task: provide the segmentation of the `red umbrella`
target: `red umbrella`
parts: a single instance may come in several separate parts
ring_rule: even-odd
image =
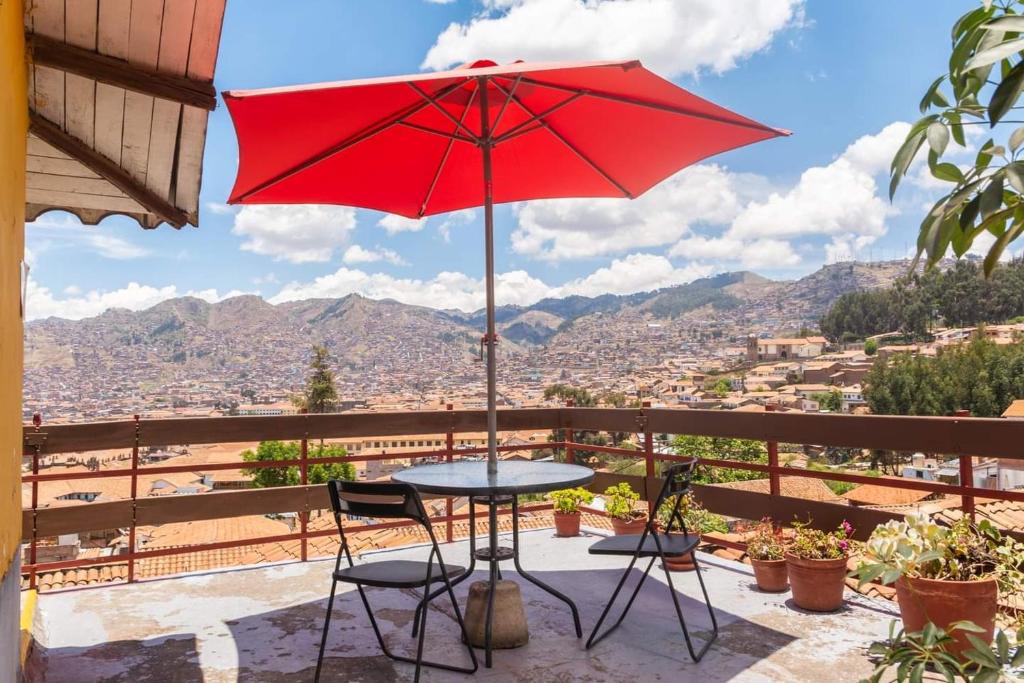
[[[720,152],[789,133],[761,124],[696,96],[643,68],[638,61],[587,63],[516,63],[502,66],[483,60],[452,71],[248,91],[224,92],[239,140],[239,170],[229,203],[278,204],[312,203],[348,205],[379,210],[414,218],[483,205],[485,209],[489,471],[496,469],[496,424],[493,235],[492,204],[555,197],[635,197],[686,166]]]

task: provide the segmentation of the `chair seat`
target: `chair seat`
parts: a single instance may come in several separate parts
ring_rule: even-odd
[[[640,543],[642,534],[628,534],[611,536],[603,539],[590,546],[588,553],[598,555],[614,555],[631,556],[635,554]],[[667,535],[659,532],[658,537],[665,556],[672,557],[690,554],[699,543],[700,539],[699,535],[675,533]],[[638,556],[649,557],[658,555],[658,548],[653,534],[649,533]]]
[[[402,588],[409,587],[420,587],[426,585],[427,561],[385,560],[339,569],[332,574],[337,581],[370,586]],[[444,568],[450,580],[465,573],[466,569],[461,566],[445,564]],[[431,583],[443,581],[440,565],[434,561],[431,571]]]

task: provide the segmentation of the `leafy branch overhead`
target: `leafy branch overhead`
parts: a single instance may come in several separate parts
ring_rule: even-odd
[[[1008,0],[998,3],[987,0],[958,19],[951,31],[952,47],[947,72],[930,84],[919,105],[923,117],[914,123],[891,163],[890,200],[921,150],[926,150],[928,167],[933,177],[952,184],[952,189],[935,203],[920,225],[916,258],[926,255],[929,267],[937,262],[951,249],[957,257],[964,255],[984,231],[996,238],[984,260],[984,272],[990,274],[1009,244],[1024,233],[1024,160],[1021,156],[1024,139],[1024,121],[1008,119],[1024,89],[1024,17],[1019,12],[1024,6],[1024,0]],[[966,148],[965,126],[984,125],[992,132],[966,170],[944,158],[951,142]]]

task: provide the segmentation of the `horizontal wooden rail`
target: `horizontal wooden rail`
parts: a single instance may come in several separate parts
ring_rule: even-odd
[[[874,416],[769,412],[759,413],[713,410],[566,408],[499,409],[498,430],[570,428],[576,430],[640,432],[645,421],[652,433],[729,437],[839,447],[855,447],[946,454],[1024,459],[1024,421],[997,418]],[[169,419],[69,424],[24,427],[25,455],[79,452],[133,447],[137,433],[139,446],[249,442],[273,439],[330,438],[457,433],[486,430],[485,411],[467,410],[309,415]]]
[[[87,558],[23,565],[21,571],[28,572],[56,571],[66,569],[124,563],[130,559],[137,561],[175,555],[272,543],[295,541],[312,538],[332,537],[338,534],[335,528],[304,533],[297,533],[200,544],[183,547],[178,546],[145,550],[102,557]],[[364,525],[346,525],[346,530],[351,533],[417,526],[415,521],[404,520]],[[431,523],[436,524],[444,522],[469,520],[469,513],[431,517]],[[537,503],[518,507],[521,513],[542,511],[552,509],[552,503]],[[511,507],[503,507],[498,510],[498,516],[511,514]],[[183,502],[183,496],[178,498],[178,504]]]

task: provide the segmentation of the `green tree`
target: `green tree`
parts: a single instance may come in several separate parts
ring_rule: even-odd
[[[576,407],[595,407],[598,401],[587,390],[560,383],[556,383],[547,387],[544,392],[544,399],[549,400],[555,398],[565,401],[572,400]]]
[[[722,437],[715,437],[688,435],[679,435],[672,441],[672,448],[676,455],[687,457],[695,457],[708,460],[720,459],[767,464],[767,450],[765,444],[761,441]],[[694,483],[717,483],[766,478],[766,473],[730,468],[706,466],[698,469],[693,478]]]
[[[842,412],[842,395],[837,389],[833,389],[827,392],[816,392],[811,395],[811,399],[819,403],[820,410],[827,410],[833,412]]]
[[[924,116],[913,124],[891,163],[890,198],[922,149],[927,149],[927,163],[933,177],[952,185],[950,192],[938,200],[922,221],[917,244],[918,258],[926,253],[929,266],[936,263],[951,249],[958,258],[966,253],[979,235],[988,232],[996,237],[984,261],[984,274],[990,274],[1008,245],[1024,233],[1024,160],[1019,157],[1024,139],[1024,127],[1015,127],[1022,121],[1004,118],[1013,110],[1024,87],[1024,17],[1020,16],[1023,0],[985,1],[959,18],[951,29],[952,46],[947,71],[934,80],[925,92],[919,108]],[[979,148],[972,166],[965,172],[956,164],[943,160],[951,140],[966,148],[965,125],[986,125],[992,134]]]
[[[878,348],[878,344],[877,340],[873,339],[869,339],[865,341],[864,349],[865,353],[869,356],[873,356],[877,354]]]
[[[941,349],[935,358],[900,354],[889,360],[877,360],[865,378],[865,400],[873,413],[907,415],[948,415],[958,410],[968,410],[977,417],[998,417],[1014,399],[1024,397],[1024,343],[1000,345],[986,339],[982,330],[968,343]]]
[[[334,373],[330,368],[331,358],[329,352],[325,346],[317,344],[312,347],[312,355],[309,366],[310,372],[302,393],[293,398],[293,403],[300,409],[310,413],[327,413],[332,412],[337,408],[338,398],[335,383]]]
[[[727,396],[732,389],[730,380],[726,378],[719,378],[708,390],[709,392],[720,398]]]
[[[254,487],[262,488],[295,485],[301,484],[301,474],[299,465],[285,467],[242,468],[242,473],[252,477]],[[297,442],[274,441],[261,441],[255,451],[248,449],[241,454],[244,462],[300,460],[301,455],[301,445]],[[356,473],[354,465],[349,462],[309,464],[307,472],[308,483],[321,484],[331,480],[354,480]],[[310,447],[308,457],[312,459],[348,456],[347,450],[343,446],[319,444]]]

